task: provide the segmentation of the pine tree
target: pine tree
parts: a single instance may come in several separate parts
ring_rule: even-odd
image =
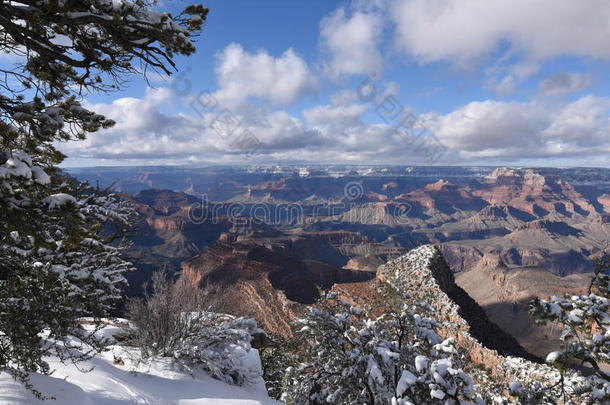
[[[549,353],[546,359],[547,363],[554,365],[560,370],[562,389],[565,377],[573,366],[588,367],[593,370],[593,374],[587,378],[587,382],[569,390],[563,389],[564,396],[569,397],[574,394],[588,393],[590,397],[590,403],[610,403],[610,373],[603,367],[610,363],[610,277],[608,273],[610,269],[610,258],[605,252],[594,261],[594,270],[587,293],[583,295],[567,295],[563,297],[552,297],[548,300],[535,299],[530,304],[530,312],[538,323],[556,323],[562,326],[561,339],[562,345],[560,350]]]
[[[109,315],[122,294],[125,280],[122,274],[132,266],[121,257],[121,237],[129,227],[132,209],[114,195],[94,190],[62,175],[57,166],[65,157],[58,149],[57,142],[84,139],[87,134],[113,125],[112,121],[83,107],[80,99],[91,92],[104,92],[120,89],[127,81],[130,74],[146,73],[150,69],[169,75],[175,69],[175,54],[189,55],[195,51],[192,38],[201,28],[209,11],[200,5],[188,6],[181,14],[173,15],[155,10],[155,1],[69,0],[0,0],[0,51],[13,54],[17,61],[11,68],[1,67],[0,102],[0,371],[6,371],[29,386],[28,371],[51,372],[43,357],[53,352],[63,359],[77,360],[103,348],[104,344],[91,329],[85,329],[78,321],[84,316],[91,317],[98,328],[102,317]],[[74,351],[75,340],[79,350]]]

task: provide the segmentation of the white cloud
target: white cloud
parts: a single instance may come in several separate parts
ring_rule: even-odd
[[[380,52],[379,47],[384,21],[378,9],[374,8],[366,8],[358,6],[353,10],[349,10],[344,7],[339,8],[329,16],[322,20],[320,27],[321,45],[329,54],[330,60],[326,65],[326,71],[332,78],[338,78],[345,75],[379,73],[383,66],[383,58]]]
[[[551,123],[548,128],[544,131],[543,136],[547,139],[551,139],[581,147],[588,147],[595,148],[599,147],[608,151],[610,146],[610,99],[597,97],[589,95],[581,98],[567,105],[553,116]],[[597,151],[593,148],[590,153],[595,154]]]
[[[586,96],[566,105],[561,105],[536,102],[508,102],[494,101],[472,102],[446,115],[428,118],[428,123],[440,140],[449,147],[459,152],[462,158],[502,158],[506,161],[513,161],[530,158],[582,158],[584,163],[596,156],[602,156],[610,152],[610,99]]]
[[[544,112],[534,108],[529,108],[524,104],[514,102],[488,101],[472,102],[461,108],[431,121],[436,134],[447,146],[467,153],[474,153],[484,150],[506,150],[518,145],[523,148],[534,147],[538,139],[537,135],[547,126]]]
[[[241,45],[234,43],[229,45],[217,55],[217,64],[216,68],[217,80],[220,88],[216,94],[217,98],[225,105],[230,106],[238,105],[252,96],[279,105],[288,105],[296,101],[306,94],[315,92],[317,88],[317,80],[305,61],[291,49],[286,50],[281,56],[277,57],[270,55],[264,50],[253,53],[246,52]]]
[[[367,109],[366,105],[356,104],[350,104],[346,105],[342,105],[322,105],[303,111],[303,114],[307,121],[312,125],[326,126],[327,125],[355,125]]]
[[[320,23],[320,42],[329,57],[324,65],[325,71],[331,78],[382,71],[384,66],[386,34],[394,38],[394,43],[399,53],[422,64],[443,61],[459,68],[471,68],[485,62],[485,85],[501,97],[511,95],[524,80],[539,71],[545,60],[561,56],[591,57],[598,59],[610,59],[610,48],[606,44],[610,42],[610,3],[605,0],[591,0],[585,3],[568,0],[467,0],[380,0],[368,3],[360,0],[354,0],[338,8]]]
[[[542,95],[551,95],[572,93],[580,91],[588,87],[592,84],[592,79],[591,75],[580,74],[576,73],[561,73],[549,77],[541,82],[539,92]]]
[[[429,157],[386,124],[366,122],[363,117],[370,116],[377,104],[355,101],[344,92],[332,98],[334,102],[303,110],[302,119],[282,110],[274,111],[252,108],[234,116],[242,123],[236,131],[228,135],[215,130],[214,123],[219,111],[198,116],[171,112],[175,102],[169,89],[149,89],[142,98],[121,98],[109,104],[97,104],[89,107],[117,121],[116,127],[90,135],[87,140],[60,145],[60,149],[73,158],[124,160],[147,162],[215,161],[220,162],[271,161],[296,159],[314,162],[344,162],[414,164],[430,164]],[[422,114],[424,125],[450,150],[438,163],[453,164],[520,164],[525,161],[532,164],[545,164],[549,160],[586,164],[606,159],[610,151],[610,98],[587,96],[566,104],[544,98],[529,102],[514,102],[489,100],[472,102],[444,115]],[[241,140],[244,133],[255,138],[255,145]],[[248,156],[254,146],[257,154]]]
[[[172,109],[179,100],[167,89],[148,90],[142,98],[123,97],[108,104],[95,104],[92,109],[117,121],[116,127],[91,135],[86,141],[64,144],[59,147],[74,158],[156,161],[243,161],[245,152],[236,133],[226,137],[212,127],[218,111],[228,107],[241,123],[237,133],[247,129],[258,142],[258,155],[250,157],[251,161],[293,159],[313,161],[427,164],[426,156],[421,156],[386,124],[365,122],[375,116],[375,108],[386,95],[398,95],[398,84],[388,83],[377,93],[375,101],[367,103],[354,89],[345,88],[331,95],[328,104],[321,104],[294,114],[294,105],[308,95],[317,95],[320,85],[316,70],[292,48],[276,56],[265,50],[247,50],[233,42],[217,54],[215,70],[218,88],[213,94],[220,103],[217,110],[197,116],[187,105]],[[481,66],[484,86],[502,96],[512,94],[525,79],[540,71],[547,59],[566,55],[610,60],[610,1],[536,0],[354,0],[338,8],[320,23],[320,49],[328,58],[322,67],[330,79],[342,79],[359,74],[381,73],[384,67],[389,38],[393,39],[400,56],[423,64],[442,61],[461,67]],[[440,163],[517,163],[529,159],[543,163],[548,159],[576,162],[608,161],[610,149],[610,98],[586,96],[567,104],[560,97],[537,97],[528,103],[491,100],[470,102],[445,115],[423,114],[426,125],[450,151]],[[580,73],[561,73],[547,78],[539,84],[538,96],[551,96],[579,92],[592,84],[592,76]],[[417,94],[422,96],[444,90],[439,88]]]
[[[255,149],[264,154],[298,150],[315,146],[320,148],[327,143],[320,139],[320,133],[284,111],[262,112],[252,108],[248,110],[249,115],[232,115],[241,122],[234,131],[221,131],[215,125],[220,122],[219,115],[225,111],[220,109],[200,115],[188,115],[181,113],[168,113],[178,103],[172,92],[166,88],[148,89],[142,98],[127,97],[118,99],[109,104],[97,104],[87,106],[98,112],[116,121],[116,125],[109,129],[90,134],[86,140],[59,144],[60,149],[73,158],[156,161],[175,161],[181,159],[200,161],[208,159],[221,160],[231,156],[241,159]]]
[[[109,129],[90,134],[86,140],[71,142],[59,145],[60,149],[73,158],[112,159],[165,159],[185,156],[205,150],[216,150],[214,143],[205,134],[203,123],[194,117],[180,113],[170,114],[164,112],[174,104],[171,91],[165,87],[158,89],[148,89],[145,95],[141,98],[126,97],[115,100],[109,104],[101,103],[87,106],[95,111],[116,121],[116,125]]]
[[[467,65],[490,54],[503,42],[509,45],[511,53],[522,53],[529,59],[539,61],[558,56],[567,55],[584,56],[602,59],[610,59],[610,49],[607,45],[610,41],[610,3],[605,0],[591,0],[584,2],[569,0],[469,0],[394,0],[392,17],[396,25],[396,42],[399,48],[420,62],[448,61],[458,65]]]
[[[58,147],[72,158],[80,161],[84,159],[138,162],[168,162],[201,161],[236,162],[293,159],[322,162],[375,161],[383,162],[393,159],[406,159],[410,163],[416,162],[425,163],[425,157],[420,157],[411,150],[411,146],[392,133],[391,127],[385,124],[365,124],[361,118],[372,106],[354,101],[345,94],[333,98],[337,102],[326,105],[320,105],[303,111],[303,119],[294,116],[285,111],[269,111],[265,109],[243,108],[234,117],[241,122],[238,129],[229,135],[217,131],[213,125],[220,111],[199,116],[171,112],[177,101],[169,89],[162,88],[148,90],[142,98],[120,98],[111,103],[90,105],[92,109],[116,121],[116,126],[90,135],[87,140],[62,144]],[[254,137],[256,154],[249,156],[253,149],[248,142],[242,143],[242,135],[247,133]],[[388,92],[396,89],[390,83]]]

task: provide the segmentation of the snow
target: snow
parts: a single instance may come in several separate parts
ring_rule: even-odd
[[[454,348],[455,340],[454,338],[449,338],[447,339],[446,339],[441,343],[434,346],[435,349],[445,353],[457,354],[457,350]]]
[[[22,177],[28,179],[33,179],[38,183],[42,185],[48,185],[50,182],[50,178],[46,172],[41,168],[32,164],[32,158],[26,153],[19,151],[12,151],[10,154],[10,158],[4,163],[0,165],[0,179],[8,179],[11,177]]]
[[[0,405],[26,405],[51,403],[57,405],[126,405],[130,404],[199,405],[252,405],[277,403],[267,397],[265,393],[240,387],[231,386],[222,382],[201,376],[195,378],[174,372],[162,373],[157,369],[149,373],[131,373],[123,367],[112,365],[112,359],[97,359],[86,365],[94,365],[95,369],[88,373],[82,373],[73,366],[52,365],[58,369],[52,376],[32,375],[32,384],[47,395],[55,397],[54,401],[41,401],[35,398],[20,385],[5,374],[0,374]]]
[[[552,364],[554,363],[561,357],[562,353],[558,351],[554,351],[554,352],[549,353],[545,359],[546,363]]]
[[[434,367],[435,371],[441,376],[444,376],[452,365],[450,360],[448,359],[440,359],[435,362]]]
[[[12,156],[2,165],[0,165],[0,178],[7,178],[11,176],[18,176],[26,178],[31,178],[32,175],[30,170],[31,162],[31,158],[26,154],[19,152],[13,152]]]
[[[446,394],[441,390],[431,390],[430,394],[431,398],[436,399],[442,400],[445,396]]]
[[[420,355],[416,356],[415,361],[416,370],[421,373],[422,372],[423,372],[427,369],[428,365],[428,358],[424,356]]]
[[[32,166],[31,169],[32,175],[37,182],[38,183],[42,185],[46,185],[50,184],[50,178],[43,169],[37,166]]]
[[[384,379],[383,375],[376,362],[371,358],[370,357],[368,364],[368,373],[370,377],[371,378],[375,381],[380,384],[384,384]]]
[[[410,386],[414,385],[417,381],[417,377],[408,370],[403,370],[400,378],[397,384],[396,392],[397,396],[402,396]]]
[[[54,210],[52,209],[60,208],[64,205],[68,203],[72,203],[76,204],[77,200],[72,196],[68,194],[62,193],[57,193],[59,194],[54,194],[44,199],[44,203],[48,204],[50,210]]]
[[[46,404],[61,405],[127,405],[134,404],[185,405],[262,405],[281,404],[268,397],[262,379],[253,386],[242,387],[230,385],[210,377],[202,372],[189,373],[180,369],[169,359],[156,360],[150,363],[138,362],[134,352],[118,345],[111,345],[109,350],[88,361],[78,364],[81,370],[93,369],[89,372],[81,372],[71,363],[63,364],[56,358],[47,359],[54,372],[50,377],[36,373],[31,374],[31,381],[36,389],[40,390],[44,395],[57,398],[51,401],[42,401],[36,398],[19,383],[14,381],[7,373],[0,373],[0,405],[42,405]],[[260,369],[260,361],[257,350],[251,349],[247,354],[249,366]],[[110,327],[100,332],[109,337],[116,332],[116,328]],[[114,363],[114,358],[123,360],[124,365]]]
[[[570,311],[568,314],[568,320],[569,320],[574,323],[579,324],[583,322],[581,318],[583,315],[583,311],[579,309],[577,309]]]
[[[554,302],[550,304],[550,313],[553,315],[557,316],[561,314],[562,312],[561,306]],[[556,297],[553,298],[557,299]]]

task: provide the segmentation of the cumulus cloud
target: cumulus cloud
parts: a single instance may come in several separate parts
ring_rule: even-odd
[[[145,95],[141,98],[126,97],[115,100],[109,104],[101,103],[87,106],[91,109],[116,121],[116,125],[109,129],[90,134],[86,140],[66,143],[58,146],[72,158],[119,159],[146,159],[169,158],[184,156],[201,149],[204,145],[212,150],[214,147],[205,136],[203,123],[194,117],[180,113],[170,114],[163,112],[174,104],[172,92],[166,88],[159,89],[148,89]]]
[[[581,98],[567,105],[556,113],[551,119],[551,123],[543,133],[544,138],[580,147],[600,148],[606,152],[610,150],[610,99],[597,97],[589,95]],[[595,153],[595,148],[591,152]]]
[[[365,105],[355,104],[341,105],[336,105],[322,105],[303,111],[303,115],[310,124],[324,126],[329,124],[342,126],[347,125],[352,125],[358,122],[358,121],[367,108]]]
[[[240,108],[229,110],[220,108],[197,115],[177,104],[180,100],[168,88],[148,89],[142,98],[124,97],[112,102],[88,105],[94,110],[116,121],[115,127],[90,135],[86,141],[60,145],[60,149],[73,158],[128,160],[145,162],[222,161],[272,161],[293,159],[320,162],[346,162],[412,164],[429,164],[429,157],[419,151],[379,116],[375,115],[380,101],[389,96],[398,96],[398,85],[390,82],[378,87],[376,100],[359,98],[357,89],[343,89],[330,96],[330,102],[305,109],[298,114],[256,103],[248,103],[242,98]],[[421,116],[424,128],[450,150],[439,163],[452,164],[520,163],[526,158],[543,163],[550,158],[586,163],[606,160],[610,149],[610,99],[588,95],[563,105],[557,98],[541,97],[529,102],[487,100],[471,102],[443,115],[428,113]],[[557,94],[583,88],[590,78],[575,74],[549,78],[539,86],[544,94]],[[237,47],[237,57],[224,60],[229,65],[234,61],[240,66],[244,57],[264,60],[264,64],[277,64],[279,59],[293,57],[284,55],[278,59],[262,53],[252,55]],[[263,90],[254,85],[245,94],[264,99]],[[229,114],[229,130],[220,118],[225,113]],[[240,99],[225,94],[223,101]],[[226,85],[215,94],[228,90]]]
[[[329,55],[330,60],[326,65],[326,71],[331,77],[336,78],[344,75],[361,74],[368,74],[374,72],[380,72],[383,66],[383,59],[379,47],[384,22],[383,17],[378,9],[374,9],[357,6],[350,10],[342,6],[329,16],[322,20],[320,27],[321,44],[323,48]]]
[[[288,105],[309,93],[313,93],[317,89],[318,83],[316,77],[310,69],[307,63],[291,48],[278,57],[274,57],[264,50],[253,53],[246,52],[240,44],[232,43],[217,55],[217,61],[216,72],[219,89],[216,95],[225,105],[237,105],[247,100],[252,96],[281,106]]]
[[[427,122],[440,140],[446,145],[459,153],[462,158],[479,158],[481,162],[486,158],[503,159],[508,162],[529,158],[590,158],[607,154],[610,150],[610,99],[586,96],[563,106],[538,102],[510,102],[494,101],[472,102],[446,115],[429,117]]]
[[[76,160],[86,159],[139,162],[168,162],[177,163],[189,161],[245,162],[288,160],[292,159],[321,162],[380,162],[393,161],[410,164],[425,164],[428,157],[413,151],[413,145],[408,144],[393,132],[391,126],[384,123],[368,124],[363,121],[363,116],[375,106],[348,96],[346,90],[332,98],[334,102],[303,110],[300,118],[282,110],[246,109],[231,114],[231,121],[236,123],[234,131],[221,131],[217,125],[226,110],[218,110],[200,115],[191,115],[175,112],[178,100],[168,88],[149,89],[142,98],[125,97],[108,104],[102,103],[88,106],[116,121],[116,125],[112,128],[91,134],[87,140],[58,145],[60,149]],[[395,91],[395,86],[390,83],[381,95]]]
[[[112,159],[117,160],[172,161],[182,159],[203,161],[207,159],[220,160],[237,156],[240,160],[243,156],[255,154],[266,155],[288,151],[305,150],[309,148],[322,148],[329,143],[323,139],[320,132],[284,111],[264,112],[253,108],[244,110],[248,113],[234,113],[226,109],[218,109],[198,115],[189,115],[177,112],[170,113],[174,107],[179,107],[178,100],[172,92],[166,88],[148,89],[142,98],[127,97],[118,99],[108,104],[99,104],[89,105],[93,110],[117,121],[114,127],[91,134],[85,141],[76,141],[59,145],[60,149],[73,158]]]
[[[457,64],[468,64],[493,52],[501,44],[507,44],[512,52],[523,53],[527,58],[539,61],[558,56],[567,55],[583,56],[604,59],[610,58],[610,49],[607,45],[610,40],[610,3],[604,0],[590,0],[585,3],[568,0],[511,0],[475,0],[471,1],[449,0],[394,0],[392,17],[396,25],[396,43],[399,48],[420,62],[448,61]]]
[[[589,87],[592,83],[592,76],[578,73],[561,73],[549,77],[541,82],[539,92],[542,95],[548,95],[565,94],[577,92]]]

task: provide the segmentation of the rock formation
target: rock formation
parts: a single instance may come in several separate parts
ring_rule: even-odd
[[[427,245],[415,249],[406,254],[383,265],[378,269],[377,278],[390,284],[405,301],[414,302],[423,300],[429,303],[434,309],[434,317],[441,321],[448,321],[454,324],[456,337],[479,342],[485,347],[496,351],[500,354],[516,356],[532,360],[538,360],[521,346],[515,338],[501,329],[494,323],[490,321],[485,312],[463,289],[456,284],[452,273],[440,251],[434,246]]]
[[[319,297],[319,288],[328,289],[336,283],[362,282],[374,278],[374,273],[370,272],[348,270],[328,265],[314,260],[294,258],[283,254],[287,251],[273,246],[267,247],[245,242],[217,242],[196,256],[184,262],[182,266],[182,277],[205,290],[208,302],[212,307],[224,312],[242,316],[251,316],[257,319],[261,327],[270,332],[284,336],[291,336],[290,323],[298,312],[303,310],[302,304],[313,304]]]

